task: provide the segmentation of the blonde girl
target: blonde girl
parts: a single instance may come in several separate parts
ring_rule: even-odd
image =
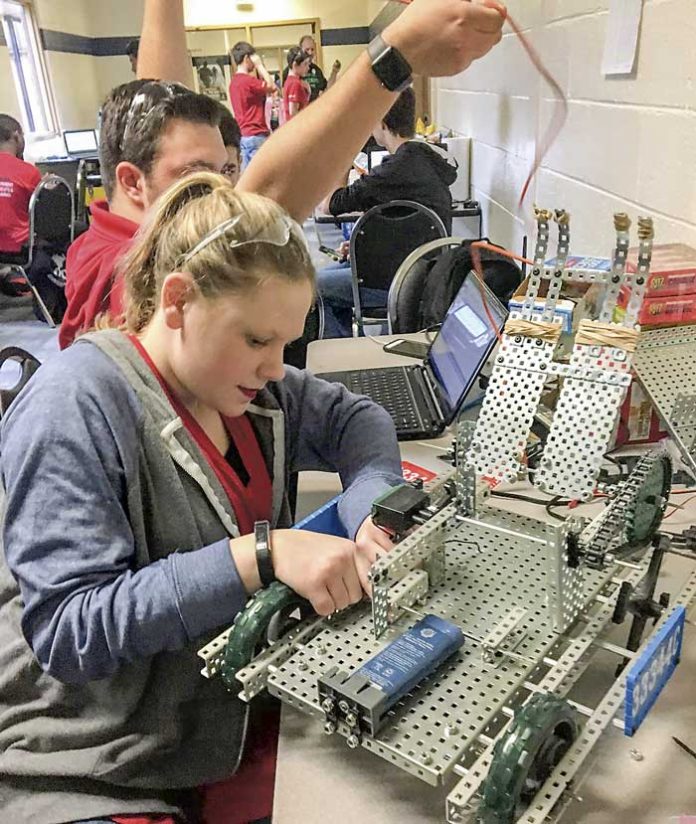
[[[148,815],[145,820],[189,820],[190,789],[228,776],[239,768],[248,724],[246,706],[201,676],[195,650],[232,621],[252,593],[275,576],[306,597],[323,616],[359,600],[370,564],[392,544],[368,517],[372,499],[400,480],[399,454],[390,417],[371,402],[281,363],[285,345],[300,335],[313,298],[314,274],[301,231],[277,205],[259,196],[238,193],[220,176],[200,173],[175,184],[159,201],[125,263],[126,299],[125,327],[93,331],[42,366],[2,421],[0,467],[6,498],[0,578],[0,792],[5,820],[55,824]],[[286,485],[289,474],[306,468],[339,471],[345,490],[338,509],[350,540],[291,530]],[[259,570],[254,528],[269,521],[271,553]],[[262,817],[242,804],[225,824]]]

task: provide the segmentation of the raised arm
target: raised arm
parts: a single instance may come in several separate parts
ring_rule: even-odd
[[[183,3],[182,0],[145,0],[143,24],[138,55],[138,78],[150,78],[178,82],[192,89],[193,83],[192,64],[187,50]]]
[[[325,195],[337,187],[344,172],[364,143],[375,124],[385,115],[397,96],[383,87],[373,72],[366,53],[360,56],[337,83],[296,117],[274,133],[253,159],[238,184],[239,188],[268,196],[282,205],[298,220],[304,219]],[[484,5],[488,0],[465,2],[461,0],[415,0],[382,34],[385,41],[399,50],[409,62],[414,73],[428,77],[449,76],[462,71],[474,60],[484,55],[500,40],[505,10]]]

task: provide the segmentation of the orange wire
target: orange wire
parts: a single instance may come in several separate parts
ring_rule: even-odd
[[[522,206],[528,192],[530,185],[549,150],[558,136],[567,118],[568,110],[567,98],[559,84],[544,65],[538,53],[528,40],[518,23],[510,15],[505,8],[500,5],[494,0],[486,0],[485,5],[498,11],[507,21],[523,47],[533,65],[551,88],[557,103],[553,116],[546,132],[540,144],[536,146],[534,161],[522,188],[518,202],[518,208]],[[408,5],[413,0],[398,0],[401,4]]]
[[[471,254],[474,271],[477,277],[477,283],[481,296],[483,305],[490,324],[494,331],[499,342],[502,342],[502,337],[490,309],[483,286],[485,279],[483,272],[481,263],[480,250],[483,249],[494,252],[504,257],[533,266],[534,262],[501,248],[480,240],[471,243]]]

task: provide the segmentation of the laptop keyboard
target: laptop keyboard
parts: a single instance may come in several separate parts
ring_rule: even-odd
[[[389,369],[345,371],[331,376],[325,375],[321,377],[341,381],[351,392],[367,395],[389,412],[398,430],[403,431],[420,430],[423,425],[413,402],[405,368],[398,367]]]

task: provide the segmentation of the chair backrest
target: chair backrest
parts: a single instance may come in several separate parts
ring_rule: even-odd
[[[426,280],[434,253],[452,247],[460,246],[464,239],[453,237],[444,237],[430,241],[417,248],[408,255],[398,268],[389,290],[387,305],[387,315],[390,334],[402,334],[420,331],[421,322],[421,301]]]
[[[432,240],[445,237],[447,233],[440,217],[433,210],[412,201],[398,200],[373,207],[358,220],[351,235],[350,248],[351,267],[354,279],[361,288],[388,290],[399,265],[413,250]]]
[[[74,196],[71,188],[65,179],[55,175],[47,175],[41,181],[32,195],[29,206],[30,222],[30,248],[32,252],[38,242],[43,242],[63,252],[72,241],[74,236]]]
[[[0,417],[5,415],[9,407],[14,400],[40,366],[40,362],[33,356],[25,350],[18,347],[5,347],[0,352],[0,368],[6,361],[11,360],[17,362],[20,366],[20,377],[17,383],[10,388],[6,388],[0,389]]]

